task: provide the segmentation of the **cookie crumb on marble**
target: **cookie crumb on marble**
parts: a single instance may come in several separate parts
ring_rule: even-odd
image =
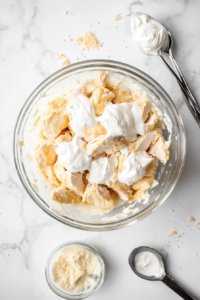
[[[93,49],[97,48],[102,47],[102,43],[99,43],[97,39],[93,33],[88,31],[86,33],[85,31],[84,37],[77,37],[76,40],[78,44],[79,45],[83,44],[85,46],[81,48],[83,49],[81,50],[89,49],[93,48]]]
[[[83,40],[83,43],[86,49],[93,48],[97,48],[102,47],[102,43],[99,43],[94,34],[93,33],[88,31],[89,32],[85,32]]]
[[[122,19],[122,18],[121,14],[117,14],[119,15],[114,16],[114,21],[118,21],[118,20]]]
[[[68,59],[67,58],[63,61],[62,62],[61,66],[64,67],[69,65],[70,64]]]
[[[60,53],[62,54],[58,54],[57,57],[62,60],[61,65],[61,67],[64,67],[70,64],[68,59],[66,57],[64,53]]]
[[[61,59],[65,58],[65,56],[62,52],[61,54],[58,54],[58,58]]]
[[[77,37],[76,40],[78,45],[81,45],[83,41],[83,37]]]
[[[174,238],[179,238],[183,236],[177,234],[172,237]]]
[[[188,217],[188,222],[192,222],[196,220],[191,216],[192,217]]]
[[[174,230],[170,232],[168,236],[169,237],[173,235],[177,235],[177,231]]]

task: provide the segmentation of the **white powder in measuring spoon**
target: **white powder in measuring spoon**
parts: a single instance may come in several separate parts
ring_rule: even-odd
[[[151,252],[145,251],[144,252],[140,252],[136,254],[135,259],[135,267],[137,272],[143,275],[148,276],[155,276],[159,273],[160,265],[159,261],[156,255]]]

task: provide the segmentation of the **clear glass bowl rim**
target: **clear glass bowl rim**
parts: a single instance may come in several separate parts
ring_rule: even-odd
[[[90,245],[83,242],[77,241],[72,241],[70,242],[65,242],[59,245],[55,248],[53,250],[50,254],[47,260],[45,271],[45,274],[46,280],[49,286],[54,293],[61,297],[65,299],[74,300],[82,299],[86,298],[90,296],[99,290],[102,286],[104,282],[105,278],[106,271],[105,262],[101,254],[98,250],[98,249],[93,246]],[[63,248],[70,246],[75,246],[75,245],[79,246],[83,246],[86,247],[94,253],[99,257],[101,262],[102,268],[101,278],[99,282],[93,289],[89,290],[89,292],[80,294],[78,295],[72,295],[68,294],[63,291],[59,291],[58,289],[51,280],[49,272],[50,272],[49,267],[50,264],[52,259],[56,252],[62,249]]]
[[[174,103],[171,98],[158,82],[144,72],[130,65],[121,62],[110,60],[88,60],[76,63],[75,63],[65,67],[53,73],[38,85],[25,102],[18,116],[14,130],[13,147],[13,153],[15,166],[19,177],[25,189],[34,202],[44,211],[52,217],[62,223],[75,228],[92,231],[106,231],[119,229],[135,223],[145,218],[162,205],[169,196],[175,187],[179,179],[182,172],[185,161],[186,153],[186,138],[184,126],[180,115]],[[85,71],[91,67],[100,67],[114,68],[118,71],[124,71],[143,79],[151,85],[169,101],[179,126],[181,141],[182,160],[180,165],[176,172],[175,180],[168,190],[160,199],[153,203],[145,210],[133,216],[127,217],[128,218],[108,223],[88,223],[75,220],[68,217],[63,218],[50,209],[48,209],[43,200],[34,190],[27,178],[25,171],[21,164],[18,148],[19,147],[18,136],[21,127],[20,126],[27,111],[41,91],[50,84],[64,75],[76,71]]]

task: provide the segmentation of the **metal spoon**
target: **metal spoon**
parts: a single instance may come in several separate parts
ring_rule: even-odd
[[[186,81],[172,53],[173,41],[171,33],[168,31],[169,42],[168,45],[163,52],[169,55],[169,57],[175,69],[175,71],[171,68],[169,64],[167,63],[162,54],[162,50],[160,50],[157,54],[158,56],[173,75],[177,81],[185,96],[187,105],[194,117],[198,125],[200,126],[200,107],[197,101],[190,90]]]
[[[185,290],[176,283],[173,278],[172,278],[167,274],[166,274],[164,262],[162,257],[159,252],[158,253],[155,249],[143,246],[141,247],[135,248],[131,253],[129,257],[129,264],[133,272],[138,276],[144,279],[152,281],[161,281],[164,283],[175,292],[184,299],[187,300],[197,300]],[[141,274],[136,270],[135,263],[135,256],[140,252],[147,252],[145,251],[153,253],[158,258],[160,266],[159,273],[154,276],[148,276]]]
[[[171,33],[168,30],[168,35],[169,39],[167,47],[163,50],[161,48],[158,52],[152,53],[147,53],[143,51],[144,50],[140,48],[140,50],[144,53],[148,55],[157,55],[174,76],[182,91],[185,96],[187,105],[194,117],[198,125],[200,126],[200,107],[197,101],[190,90],[186,81],[172,53],[173,41]],[[163,52],[167,54],[168,54],[169,57],[175,70],[173,70],[164,58],[163,56]],[[137,12],[138,13],[134,13],[134,15],[141,14]]]

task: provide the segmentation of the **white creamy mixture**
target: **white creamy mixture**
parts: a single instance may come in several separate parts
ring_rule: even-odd
[[[127,157],[123,165],[125,166],[125,167],[122,172],[118,174],[118,180],[119,182],[127,184],[129,186],[140,179],[145,175],[146,167],[154,160],[144,151],[137,151],[139,152],[132,153]]]
[[[158,275],[160,267],[159,261],[156,255],[151,252],[145,251],[144,252],[140,252],[136,254],[135,259],[135,267],[137,272],[143,275],[148,276],[154,276]]]
[[[90,166],[90,170],[89,168],[90,174],[89,181],[90,183],[105,184],[110,182],[110,179],[112,175],[115,170],[114,162],[113,162],[112,158],[103,157],[105,158],[100,158],[96,160],[93,160]]]
[[[106,129],[107,132],[110,137],[122,136],[127,138],[129,140],[133,141],[137,138],[137,133],[142,135],[145,132],[144,127],[144,122],[141,116],[141,109],[136,105],[132,105],[129,103],[125,103],[115,104],[115,105],[110,102],[106,106],[104,111],[101,117],[98,118],[98,119]]]
[[[72,118],[71,125],[76,135],[80,137],[83,137],[84,135],[82,131],[84,129],[92,126],[96,124],[97,122],[95,115],[95,111],[93,106],[88,98],[82,94],[83,92],[83,88],[79,87],[67,95],[67,98],[70,100],[67,109]]]
[[[82,145],[83,143],[81,139],[76,137],[84,137],[83,129],[93,126],[99,121],[106,129],[108,138],[111,142],[114,137],[121,136],[132,142],[137,138],[137,134],[143,135],[145,132],[145,128],[140,107],[135,104],[129,103],[112,104],[111,102],[107,103],[103,113],[100,117],[96,117],[94,107],[88,98],[82,94],[83,90],[82,87],[78,87],[78,88],[69,93],[67,97],[69,100],[68,111],[72,119],[71,125],[76,135],[71,142],[62,142],[56,150],[61,163],[65,168],[71,172],[82,172],[87,169],[91,171],[89,183],[95,183],[100,184],[109,183],[111,177],[114,171],[114,167],[111,167],[111,159],[101,159],[92,162],[92,159],[87,154]],[[127,158],[125,173],[124,171],[120,177],[119,182],[127,183],[127,178],[133,178],[132,183],[128,184],[129,185],[141,178],[144,175],[147,164],[139,165],[138,160],[132,159],[133,154],[129,159],[131,162],[131,168]],[[135,174],[139,171],[139,175]],[[153,160],[151,159],[149,163]]]
[[[151,53],[155,53],[159,51],[161,49],[165,49],[168,43],[168,33],[166,28],[160,23],[152,18],[148,15],[140,13],[136,13],[138,14],[133,14],[131,17],[131,30],[134,42],[136,42],[143,52],[151,54]]]
[[[83,147],[84,142],[78,137],[74,137],[72,141],[70,142],[63,142],[59,144],[55,151],[57,153],[61,163],[68,171],[73,172],[81,172],[88,169],[90,165],[92,158],[88,156],[87,152],[86,151]]]

